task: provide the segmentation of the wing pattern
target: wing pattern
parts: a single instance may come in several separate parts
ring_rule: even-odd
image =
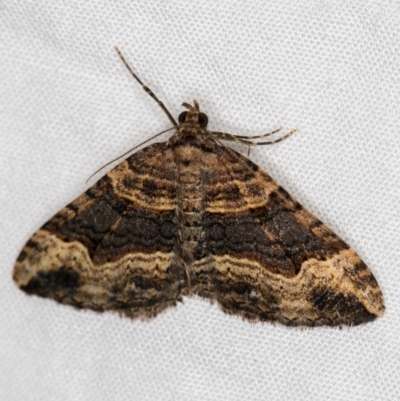
[[[209,131],[195,124],[183,123],[169,141],[148,146],[125,160],[74,201],[64,208],[38,230],[27,243],[19,256],[14,269],[14,280],[22,290],[80,308],[88,308],[98,311],[114,310],[131,317],[151,317],[182,300],[182,296],[198,295],[217,302],[225,312],[239,315],[252,321],[270,321],[292,326],[355,325],[373,320],[384,313],[383,295],[373,275],[357,254],[331,230],[303,207],[269,176],[250,160],[218,142]],[[191,121],[200,113],[193,108],[185,119]]]

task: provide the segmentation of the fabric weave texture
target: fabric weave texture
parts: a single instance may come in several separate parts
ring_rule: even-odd
[[[399,400],[400,358],[400,246],[400,4],[389,1],[276,2],[264,1],[174,1],[23,2],[4,0],[1,7],[0,118],[0,171],[1,250],[3,257],[0,272],[0,400],[322,400]],[[176,118],[182,110],[181,103],[197,99],[209,119],[209,129],[241,135],[257,135],[282,125],[287,131],[298,126],[299,132],[276,146],[253,148],[250,157],[356,250],[378,279],[387,307],[384,317],[367,325],[346,329],[321,328],[303,330],[265,324],[253,324],[223,313],[217,306],[195,297],[149,321],[122,319],[117,314],[80,311],[35,297],[28,297],[14,286],[11,276],[14,261],[27,239],[55,213],[89,187],[84,181],[98,168],[171,124],[161,110],[131,77],[112,48],[116,43],[142,80],[153,89]],[[234,146],[246,155],[247,148]],[[168,132],[156,140],[167,140]]]

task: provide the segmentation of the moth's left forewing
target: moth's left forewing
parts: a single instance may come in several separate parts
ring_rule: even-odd
[[[203,183],[206,192],[207,210],[204,222],[204,242],[200,245],[207,257],[202,258],[200,252],[195,267],[198,280],[197,292],[201,295],[218,301],[226,312],[239,314],[251,320],[275,321],[288,325],[308,326],[331,325],[354,325],[373,320],[385,311],[381,292],[373,275],[355,252],[330,229],[304,208],[268,175],[246,158],[228,148],[217,145],[215,151],[218,156],[215,162],[219,176],[207,177]]]
[[[148,317],[153,316],[180,300],[182,290],[186,284],[185,272],[174,252],[176,228],[175,216],[176,198],[176,180],[172,179],[176,173],[176,166],[166,143],[158,143],[146,147],[118,165],[83,194],[60,211],[37,231],[25,245],[15,265],[13,277],[17,285],[28,293],[50,298],[62,303],[98,311],[115,310],[132,317]]]

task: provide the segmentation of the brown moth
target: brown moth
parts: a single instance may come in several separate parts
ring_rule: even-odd
[[[239,315],[248,320],[277,322],[290,326],[331,326],[356,325],[370,321],[383,314],[385,309],[381,291],[373,275],[357,254],[331,230],[302,206],[273,179],[247,158],[222,144],[220,140],[240,142],[249,146],[275,143],[289,136],[293,131],[275,141],[256,143],[250,140],[274,134],[280,130],[263,135],[250,137],[208,131],[207,126],[208,119],[195,100],[193,105],[182,103],[188,110],[181,113],[178,124],[159,99],[137,78],[116,47],[118,53],[130,72],[166,113],[176,132],[167,141],[150,145],[133,154],[113,169],[79,197],[60,211],[36,232],[21,251],[14,268],[13,278],[18,287],[28,293],[50,298],[75,307],[103,311],[113,310],[132,318],[152,317],[188,296],[197,295],[217,302],[225,312]]]

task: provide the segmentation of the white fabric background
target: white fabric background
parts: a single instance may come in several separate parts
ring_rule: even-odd
[[[0,272],[0,400],[392,400],[400,398],[400,268],[399,264],[400,136],[400,3],[392,1],[203,1],[29,1],[3,0],[0,7],[0,172],[0,239],[2,260]],[[11,274],[14,262],[25,241],[51,216],[86,189],[85,181],[98,167],[171,124],[151,98],[132,79],[112,48],[117,43],[141,78],[160,96],[175,117],[182,109],[179,104],[196,98],[209,117],[211,129],[240,134],[258,134],[281,125],[288,129],[299,126],[300,132],[276,146],[253,149],[251,156],[301,202],[354,247],[374,273],[382,289],[387,307],[384,317],[371,324],[344,330],[325,328],[302,330],[264,324],[252,324],[226,314],[203,299],[186,299],[185,303],[148,322],[125,320],[117,315],[80,311],[35,297],[28,297],[13,285]]]

